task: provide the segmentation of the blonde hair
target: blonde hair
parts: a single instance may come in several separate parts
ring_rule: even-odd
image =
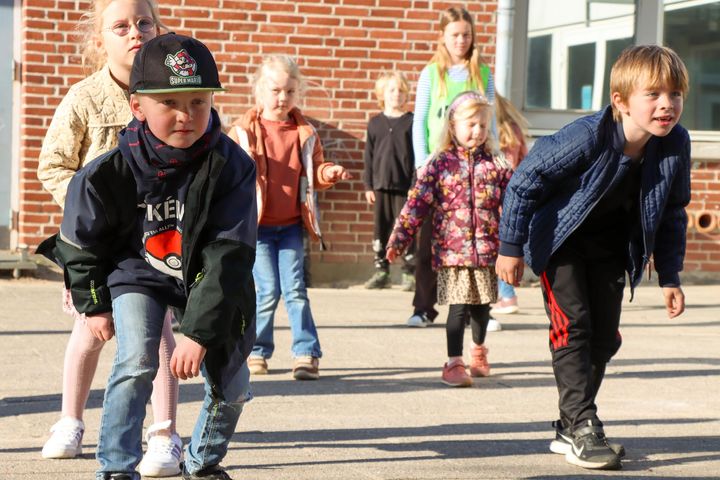
[[[447,25],[454,22],[463,21],[469,24],[471,28],[471,43],[469,48],[465,55],[465,60],[469,73],[469,79],[470,83],[474,82],[478,90],[484,94],[484,89],[481,76],[481,67],[483,63],[479,50],[476,46],[476,34],[475,25],[471,15],[465,8],[459,7],[450,7],[440,13],[440,34],[437,49],[430,62],[436,64],[438,69],[439,83],[439,88],[438,92],[441,97],[447,96],[447,87],[445,81],[445,75],[450,66],[452,66],[452,60],[444,42],[444,33]]]
[[[107,62],[107,52],[104,46],[98,46],[97,38],[101,35],[103,19],[103,14],[106,9],[114,0],[94,0],[91,10],[83,14],[78,25],[78,33],[82,40],[83,45],[81,54],[82,66],[88,75],[93,73],[104,67]],[[168,31],[168,29],[162,22],[159,17],[159,12],[157,4],[154,0],[137,0],[137,2],[145,1],[151,11],[151,15],[156,27],[156,34]]]
[[[669,87],[680,91],[685,98],[689,90],[688,75],[686,67],[676,52],[669,48],[656,45],[640,45],[627,47],[620,55],[613,65],[610,75],[610,87],[611,101],[614,121],[621,121],[621,114],[612,100],[613,93],[619,93],[621,101],[626,102],[634,89],[640,86],[650,88]]]
[[[391,72],[386,72],[381,74],[376,81],[375,86],[375,93],[380,109],[385,109],[384,98],[385,90],[389,81],[393,79],[397,82],[399,89],[407,95],[409,94],[409,84],[405,76],[400,71],[395,71]]]
[[[496,122],[498,130],[498,136],[499,148],[503,150],[514,147],[521,143],[521,139],[517,138],[513,125],[518,126],[524,138],[528,138],[528,128],[529,124],[517,108],[506,98],[495,92],[495,108]]]
[[[286,55],[272,55],[264,58],[261,64],[255,72],[252,83],[253,93],[258,103],[260,96],[260,89],[265,87],[265,75],[268,70],[279,69],[287,73],[290,78],[296,80],[298,84],[298,95],[301,94],[304,88],[304,82],[297,63],[290,57]]]
[[[457,95],[455,99],[447,110],[444,123],[439,138],[436,149],[435,154],[448,150],[456,146],[454,131],[456,121],[470,118],[483,113],[487,118],[488,123],[492,120],[492,105],[483,95],[476,91],[467,91]],[[494,143],[492,139],[492,135],[488,134],[484,144],[484,148],[487,153],[492,153],[494,150]],[[488,133],[490,129],[488,125]]]

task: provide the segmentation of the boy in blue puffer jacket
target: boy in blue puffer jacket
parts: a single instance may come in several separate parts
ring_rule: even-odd
[[[620,445],[607,443],[595,402],[607,363],[620,348],[619,322],[626,270],[633,290],[638,284],[652,254],[670,319],[682,314],[685,302],[679,278],[685,252],[687,218],[685,208],[690,199],[690,141],[687,131],[678,124],[688,89],[688,73],[681,59],[669,48],[653,45],[627,47],[612,67],[610,82],[611,106],[599,113],[578,119],[553,135],[540,139],[512,177],[505,196],[500,229],[501,244],[496,268],[499,278],[516,286],[523,273],[523,259],[540,276],[546,309],[551,322],[549,334],[553,368],[559,394],[560,419],[554,423],[557,435],[550,448],[553,452],[566,454],[566,461],[589,469],[619,469],[624,451]]]

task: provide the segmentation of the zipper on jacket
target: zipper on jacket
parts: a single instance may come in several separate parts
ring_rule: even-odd
[[[207,270],[203,267],[201,271],[197,273],[194,280],[187,289],[192,290],[196,285],[200,283],[204,277],[206,271]]]
[[[640,273],[639,279],[641,281],[642,277],[642,273],[646,266],[649,262],[648,247],[647,243],[645,223],[645,218],[643,206],[643,200],[642,183],[641,181],[639,204],[641,224],[643,250],[641,264],[639,269]],[[633,277],[631,280],[631,296],[630,301],[632,301],[635,286],[641,282],[638,281],[637,283]],[[633,272],[633,276],[637,273]]]
[[[467,159],[469,167],[470,187],[471,226],[472,234],[472,246],[474,253],[474,262],[476,266],[479,266],[479,257],[477,247],[476,229],[475,212],[476,211],[475,204],[475,196],[474,173],[475,163],[474,158],[470,152],[468,151]]]

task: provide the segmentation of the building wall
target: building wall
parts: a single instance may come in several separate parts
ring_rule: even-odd
[[[322,224],[329,250],[323,252],[313,249],[313,272],[322,283],[361,279],[371,268],[372,211],[364,202],[362,175],[362,148],[367,119],[378,111],[372,92],[375,77],[384,70],[401,69],[411,81],[412,90],[420,72],[436,48],[439,10],[456,3],[414,0],[312,0],[289,1],[193,0],[161,0],[161,17],[174,32],[193,35],[205,42],[215,54],[227,92],[216,96],[216,105],[226,126],[251,106],[250,80],[262,56],[279,52],[297,57],[308,86],[302,108],[320,132],[327,158],[348,168],[355,178],[319,195]],[[22,79],[18,244],[33,247],[57,230],[62,213],[36,179],[37,160],[42,140],[57,105],[70,86],[84,77],[80,64],[79,41],[73,32],[82,13],[86,11],[90,2],[73,0],[27,0],[22,3],[23,28]],[[720,275],[720,165],[717,159],[693,163],[693,200],[689,208],[690,215],[686,272],[690,276]],[[488,63],[494,65],[496,0],[464,2],[476,19],[479,44]]]
[[[161,0],[161,17],[171,30],[200,38],[213,51],[221,72],[221,80],[228,92],[216,95],[216,105],[226,126],[252,106],[250,80],[262,57],[269,54],[288,54],[297,58],[308,87],[302,107],[304,112],[318,128],[329,160],[339,163],[351,171],[355,178],[319,195],[322,225],[329,250],[322,253],[314,249],[314,263],[371,265],[372,212],[364,200],[362,178],[364,138],[367,120],[379,110],[372,93],[375,78],[384,70],[401,70],[411,81],[413,90],[420,71],[433,54],[437,44],[438,11],[455,3],[417,0],[315,0],[309,1]],[[62,213],[36,179],[37,160],[44,135],[57,105],[70,86],[84,77],[80,62],[79,40],[73,33],[80,16],[90,6],[88,1],[50,0],[27,0],[23,2],[24,37],[22,86],[19,243],[33,246],[57,230]],[[464,2],[477,21],[477,38],[488,64],[494,64],[496,0]]]
[[[720,278],[720,161],[716,158],[711,160],[694,160],[692,168],[692,200],[688,208],[688,241],[685,262],[685,275],[699,280]]]

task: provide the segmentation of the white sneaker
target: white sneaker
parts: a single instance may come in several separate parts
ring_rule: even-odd
[[[52,435],[43,446],[42,453],[42,457],[48,459],[74,458],[82,453],[82,440],[84,432],[84,423],[80,420],[69,417],[64,417],[51,428]]]
[[[173,433],[169,436],[165,435],[163,431],[169,429],[172,423],[171,419],[166,421],[154,424],[148,430],[146,434],[147,450],[142,460],[138,466],[138,471],[142,476],[153,477],[163,477],[174,476],[180,473],[180,464],[182,452],[182,441],[177,433]]]
[[[487,328],[487,332],[494,332],[501,331],[502,329],[502,325],[495,319],[491,317],[488,322]]]
[[[427,327],[431,322],[425,313],[418,313],[412,315],[407,321],[407,326],[412,327],[418,327],[422,328]]]

